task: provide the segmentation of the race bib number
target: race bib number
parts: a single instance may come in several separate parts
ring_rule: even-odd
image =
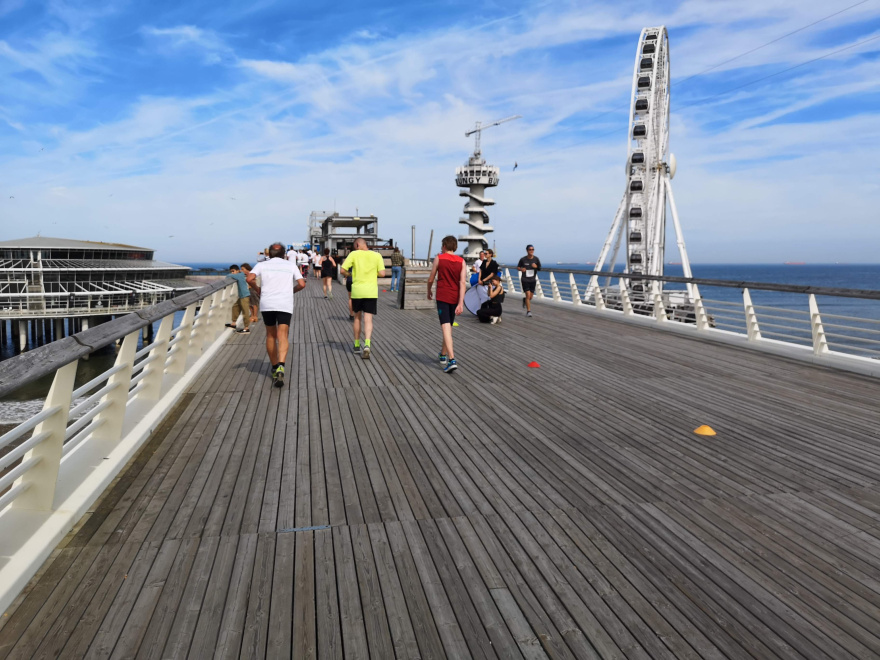
[[[535,271],[531,269],[526,269],[525,272],[525,276],[530,278],[535,276]]]

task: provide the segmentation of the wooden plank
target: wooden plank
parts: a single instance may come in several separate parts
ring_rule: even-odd
[[[274,567],[276,535],[272,532],[257,535],[257,546],[242,640],[240,658],[265,658],[267,654],[267,643],[272,597],[272,587]]]
[[[294,575],[293,616],[293,635],[292,658],[308,658],[317,657],[318,649],[316,630],[316,590],[314,532],[306,531],[288,535],[296,539]]]
[[[387,614],[382,597],[382,591],[372,550],[367,525],[350,526],[351,541],[360,594],[360,598],[370,655],[375,657],[388,658],[393,657],[394,648],[390,633]]]
[[[232,659],[239,657],[243,638],[248,601],[256,557],[258,536],[253,533],[239,537],[227,598],[226,597],[220,625],[215,657]]]
[[[335,556],[333,546],[333,532],[329,529],[314,531],[315,555],[315,615],[317,623],[317,651],[320,658],[343,658],[342,635],[335,566]]]
[[[370,658],[363,612],[358,585],[358,576],[349,527],[333,527],[333,543],[336,560],[336,576],[339,592],[339,604],[342,626],[342,635],[344,654],[345,658]]]

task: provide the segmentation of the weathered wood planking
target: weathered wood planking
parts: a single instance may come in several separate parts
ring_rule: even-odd
[[[327,301],[310,279],[294,314],[287,388],[270,387],[261,323],[248,335],[234,335],[172,414],[0,621],[0,655],[13,658],[60,657],[583,658],[880,657],[880,422],[878,382],[742,350],[536,305],[533,319],[509,303],[500,326],[480,325],[468,314],[455,331],[457,374],[443,374],[436,360],[440,332],[432,311],[400,311],[392,294],[382,294],[370,361],[354,354],[343,288]],[[704,422],[720,433],[709,440],[691,433]]]

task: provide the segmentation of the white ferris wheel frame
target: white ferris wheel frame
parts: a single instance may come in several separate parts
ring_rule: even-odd
[[[671,181],[675,173],[675,159],[669,152],[670,87],[670,66],[668,32],[664,26],[643,29],[639,38],[634,65],[627,139],[626,180],[625,192],[595,266],[595,271],[602,271],[611,254],[610,267],[614,268],[621,245],[625,243],[626,257],[625,271],[657,276],[663,276],[666,245],[666,216],[667,204],[671,211],[677,244],[685,277],[693,277],[678,213],[673,196]],[[641,66],[645,44],[652,41],[656,44],[650,74],[650,86],[646,92],[639,89],[639,79],[648,74]],[[636,110],[636,102],[641,99],[648,99],[648,111]],[[632,161],[633,153],[644,153],[644,163],[636,166]],[[634,133],[635,126],[646,126],[646,135],[637,138]],[[638,219],[630,218],[630,211],[635,205],[642,211]],[[631,260],[637,253],[642,261],[634,272]],[[655,281],[650,285],[655,294],[662,290],[662,283]],[[634,191],[631,185],[634,180],[642,181],[642,190]],[[633,233],[641,233],[638,247],[630,240]],[[592,276],[590,290],[598,286],[598,276]],[[627,281],[627,286],[632,287],[634,279]],[[655,39],[648,39],[649,35],[655,35]]]

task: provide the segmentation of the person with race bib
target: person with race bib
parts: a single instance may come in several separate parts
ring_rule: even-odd
[[[523,305],[526,309],[526,317],[532,317],[531,306],[531,301],[536,289],[537,278],[537,274],[541,269],[541,260],[534,255],[534,246],[530,244],[527,247],[527,255],[520,259],[517,266],[517,270],[521,272],[521,282],[524,296],[523,299]]]

